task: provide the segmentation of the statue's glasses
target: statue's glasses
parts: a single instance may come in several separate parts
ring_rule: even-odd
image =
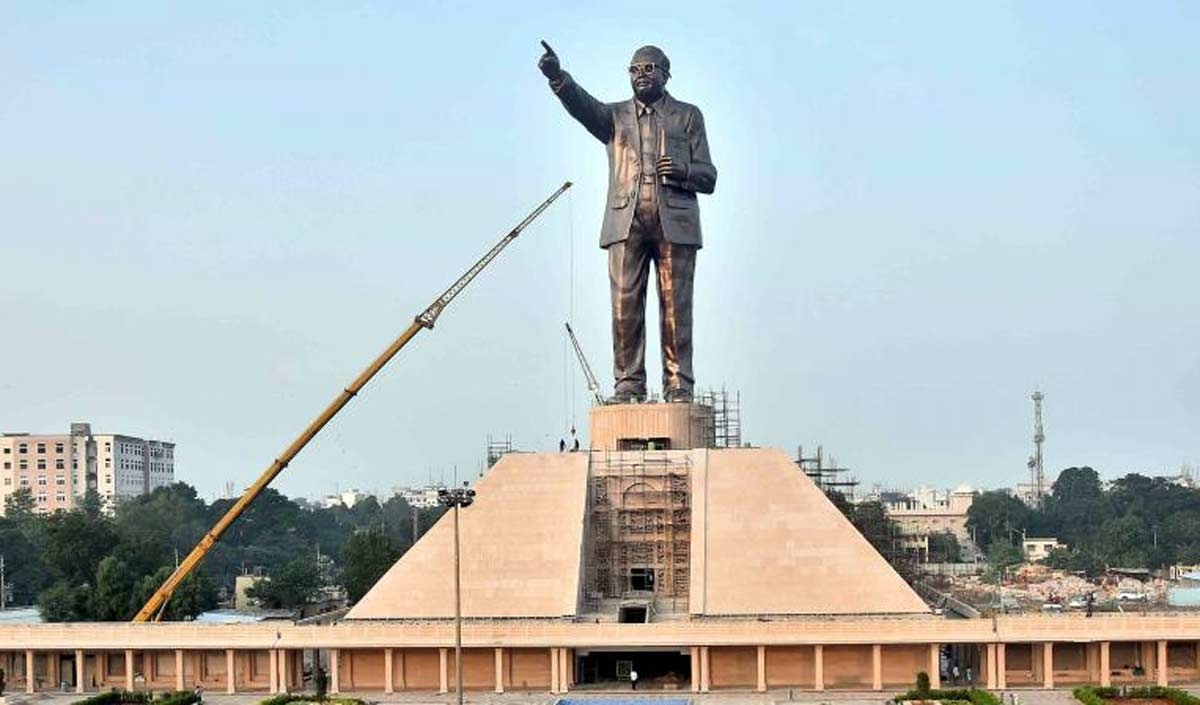
[[[651,63],[643,63],[639,64],[631,64],[629,67],[629,74],[634,77],[641,76],[652,76],[663,70],[655,64]]]

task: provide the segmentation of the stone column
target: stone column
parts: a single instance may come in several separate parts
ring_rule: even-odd
[[[1042,644],[1043,660],[1042,674],[1043,676],[1043,687],[1046,689],[1053,689],[1054,685],[1054,671],[1053,648],[1053,642],[1045,642]]]
[[[819,644],[814,645],[814,690],[819,691],[824,691],[824,668],[823,645]]]
[[[872,644],[872,689],[876,691],[881,691],[883,687],[882,682],[882,644]]]
[[[692,646],[690,650],[691,678],[691,692],[700,692],[700,675],[701,671],[700,667],[699,648]]]
[[[559,660],[557,650],[554,646],[550,648],[551,672],[551,677],[550,692],[555,694],[559,693]]]
[[[1155,642],[1139,642],[1139,650],[1141,657],[1141,662],[1144,672],[1143,679],[1148,679],[1152,676],[1154,672],[1152,664],[1155,653]]]
[[[268,650],[269,664],[269,693],[276,694],[279,692],[278,687],[279,674],[278,669],[278,650],[274,649]]]
[[[499,647],[494,649],[494,672],[495,681],[494,688],[496,693],[504,693],[503,674],[503,649]]]
[[[175,687],[177,691],[181,691],[185,689],[185,681],[184,664],[183,651],[180,649],[175,649],[174,653],[175,661]]]
[[[559,650],[560,666],[559,670],[560,678],[560,693],[568,693],[572,684],[573,674],[573,670],[571,666],[571,649],[562,646]]]
[[[127,648],[124,652],[125,680],[125,689],[131,692],[134,688],[133,650]]]
[[[1000,689],[1007,688],[1007,683],[1006,672],[1007,668],[1006,663],[1006,647],[1005,643],[1001,642],[996,644],[996,687]]]
[[[330,692],[335,694],[340,692],[340,657],[338,649],[330,649]]]
[[[84,693],[85,669],[85,652],[78,648],[75,652],[75,693]]]
[[[929,673],[930,687],[933,689],[941,689],[940,672],[940,645],[935,643],[929,645]]]
[[[35,673],[35,653],[31,650],[25,650],[25,663],[26,693],[33,694],[35,691],[36,678]]]
[[[1099,682],[1102,687],[1111,687],[1110,647],[1110,641],[1103,641],[1099,643]]]
[[[226,692],[232,694],[236,693],[236,681],[235,658],[235,653],[233,649],[226,649],[226,681],[227,679]],[[336,684],[336,675],[334,681]]]
[[[448,649],[444,647],[439,648],[439,693],[444,694],[449,692],[448,683],[449,679],[448,674]],[[552,692],[556,692],[554,688],[556,684],[556,669],[554,666],[555,660],[552,664]],[[552,651],[552,658],[553,656],[553,648]]]
[[[710,678],[710,647],[706,646],[700,647],[701,667],[701,692],[709,692],[711,683]]]
[[[394,691],[394,676],[393,672],[394,666],[394,650],[391,648],[384,648],[384,680],[385,678],[384,691],[385,694],[392,694]]]
[[[757,648],[757,683],[756,688],[757,692],[765,692],[767,689],[766,674],[766,667],[765,646],[759,645]]]
[[[997,644],[991,643],[987,645],[986,654],[986,658],[987,662],[985,676],[986,681],[985,686],[988,690],[993,690],[997,688]]]
[[[1168,659],[1168,642],[1165,640],[1159,640],[1157,644],[1156,667],[1157,685],[1164,687],[1168,686],[1168,670],[1169,666]]]
[[[289,663],[290,657],[290,653],[288,649],[282,649],[278,651],[279,657],[279,687],[278,689],[280,693],[287,693],[291,691],[290,676],[291,669]]]

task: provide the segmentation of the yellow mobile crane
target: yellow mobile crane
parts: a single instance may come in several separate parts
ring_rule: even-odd
[[[321,430],[422,328],[433,329],[436,320],[448,305],[493,259],[572,184],[568,181],[537,207],[485,254],[415,319],[411,325],[352,381],[301,433],[271,464],[204,536],[134,617],[133,622],[160,621],[167,602],[180,583],[195,569],[225,532],[274,479]]]

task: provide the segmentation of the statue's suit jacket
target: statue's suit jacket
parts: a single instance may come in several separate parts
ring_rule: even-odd
[[[635,210],[641,166],[639,132],[634,98],[616,103],[602,103],[584,90],[564,71],[561,80],[551,83],[552,88],[569,113],[606,146],[609,164],[609,184],[600,242],[605,248],[628,237]],[[687,174],[684,180],[669,180],[660,186],[659,211],[664,237],[670,243],[700,247],[702,242],[697,193],[712,194],[718,173],[711,161],[702,115],[698,108],[665,94],[658,115],[659,126],[664,132],[667,154],[686,168]]]

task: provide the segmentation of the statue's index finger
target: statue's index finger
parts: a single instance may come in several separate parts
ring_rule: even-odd
[[[545,40],[541,40],[541,44],[545,50],[548,55],[556,56],[555,52]]]

